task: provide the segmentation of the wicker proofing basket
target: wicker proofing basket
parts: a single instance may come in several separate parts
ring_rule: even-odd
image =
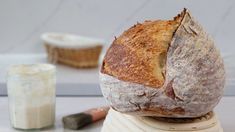
[[[73,49],[57,47],[45,43],[46,50],[48,55],[48,61],[52,63],[59,63],[67,65],[78,68],[90,68],[97,67],[98,65],[99,57],[102,50],[102,46],[96,46],[91,48],[77,49]]]

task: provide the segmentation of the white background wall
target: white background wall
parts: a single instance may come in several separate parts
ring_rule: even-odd
[[[36,53],[43,52],[43,48],[40,41],[39,37],[41,33],[49,31],[69,32],[84,35],[104,38],[109,44],[115,35],[119,35],[122,31],[137,22],[141,22],[148,19],[154,20],[155,19],[170,19],[182,10],[183,6],[189,8],[194,15],[215,39],[219,48],[225,52],[232,52],[235,48],[231,48],[234,44],[235,40],[235,36],[234,32],[235,28],[235,7],[234,9],[235,1],[233,0],[0,0],[0,53],[23,53],[27,52]]]
[[[82,35],[102,38],[106,40],[107,44],[110,44],[114,37],[117,36],[126,29],[137,22],[143,22],[144,20],[165,19],[170,19],[178,13],[185,7],[190,9],[192,13],[205,28],[215,39],[216,45],[221,51],[225,61],[227,76],[227,85],[231,91],[235,93],[232,87],[235,86],[233,82],[235,78],[235,28],[235,0],[0,0],[0,54],[29,53],[42,53],[44,50],[40,40],[40,35],[45,32],[68,32]]]

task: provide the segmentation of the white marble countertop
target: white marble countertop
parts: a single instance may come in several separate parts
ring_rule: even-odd
[[[99,68],[84,69],[80,69],[67,66],[58,64],[54,64],[56,65],[57,73],[57,82],[62,83],[73,83],[78,82],[82,84],[98,84],[98,74]],[[25,64],[44,63],[48,63],[46,54],[9,54],[5,55],[0,55],[0,63],[1,61],[0,70],[0,82],[5,82],[7,73],[7,69],[8,70],[10,66],[20,64]]]
[[[89,69],[78,69],[70,67],[64,65],[56,64],[57,72],[57,95],[68,96],[86,95],[90,96],[94,96],[101,95],[101,92],[99,86],[99,68]],[[5,86],[7,71],[8,69],[11,65],[20,64],[45,63],[48,63],[47,60],[46,54],[1,54],[0,57],[0,96],[2,95],[6,95],[7,93],[6,84]],[[235,58],[228,55],[224,60],[225,60],[226,71],[227,75],[226,82],[225,95],[235,95],[235,88],[234,90],[235,82],[234,84],[235,76],[234,78],[235,72],[235,63],[230,59]],[[100,66],[104,55],[102,54],[101,53],[100,60]]]
[[[48,130],[44,130],[44,131],[49,132],[75,132],[75,131],[63,129],[63,126],[61,120],[62,117],[69,114],[80,112],[89,108],[95,107],[98,106],[105,105],[106,103],[103,97],[57,97],[56,114],[56,120],[55,127]],[[221,102],[219,104],[215,109],[215,111],[219,118],[223,128],[224,128],[224,132],[231,132],[231,130],[235,130],[235,124],[234,126],[235,118],[234,114],[235,108],[235,97],[229,96],[231,97],[227,96],[222,98]],[[8,105],[7,98],[5,97],[0,97],[0,131],[3,132],[16,132],[18,131],[12,128],[11,127],[9,121]],[[100,121],[96,123],[88,126],[78,131],[85,132],[96,132],[101,130],[102,124],[103,121]]]
[[[57,95],[101,95],[100,89],[99,86],[99,67],[97,68],[85,69],[80,69],[69,67],[64,65],[56,64],[57,74],[56,76],[57,80]],[[0,69],[0,95],[6,95],[7,92],[5,83],[6,81],[7,72],[8,68],[12,65],[21,64],[45,63],[48,63],[46,54],[9,54],[7,55],[0,55],[0,64],[1,62]],[[101,57],[103,56],[102,54]]]
[[[57,97],[56,104],[56,122],[54,128],[50,128],[49,130],[43,130],[43,132],[74,132],[76,131],[64,129],[62,124],[61,120],[63,116],[75,113],[81,112],[84,110],[91,108],[105,105],[106,103],[103,97]],[[4,96],[0,97],[0,132],[18,132],[18,130],[13,129],[10,125],[8,109],[8,102],[7,97],[2,97]],[[104,120],[102,120],[95,123],[78,131],[79,132],[96,132],[100,131],[103,121]]]

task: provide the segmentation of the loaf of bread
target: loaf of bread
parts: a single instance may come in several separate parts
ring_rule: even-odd
[[[185,9],[172,20],[166,20],[146,21],[142,24],[138,23],[126,31],[120,36],[113,41],[104,58],[100,74],[100,83],[103,94],[114,110],[125,113],[142,116],[175,117],[196,117],[201,116],[211,111],[217,104],[222,97],[225,80],[225,74],[224,65],[219,50],[215,47],[213,39],[207,34],[199,23],[193,18],[188,9]]]

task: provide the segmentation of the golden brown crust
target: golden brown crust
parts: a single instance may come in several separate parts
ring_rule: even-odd
[[[116,38],[111,46],[107,52],[104,59],[103,64],[101,71],[103,73],[116,77],[121,80],[137,83],[156,88],[160,88],[164,84],[165,78],[165,72],[166,54],[173,35],[173,34],[179,25],[181,20],[177,16],[174,20],[164,21],[160,20],[152,21],[146,21],[142,24],[137,24],[132,27],[123,33],[120,37]]]
[[[183,118],[183,117],[188,118],[200,117],[212,110],[218,103],[222,96],[225,82],[225,71],[223,61],[219,52],[215,46],[213,39],[206,33],[202,27],[193,17],[188,10],[185,10],[174,19],[178,19],[183,16],[177,29],[174,33],[169,47],[167,51],[167,55],[165,79],[164,85],[160,88],[156,88],[145,86],[142,84],[133,83],[132,81],[126,81],[114,76],[104,73],[100,73],[100,87],[105,98],[114,109],[120,112],[130,114],[137,116],[156,116],[160,117]],[[144,49],[134,48],[133,53],[129,53],[130,50],[125,52],[115,51],[112,46],[110,51],[115,53],[116,57],[120,53],[122,53],[121,58],[126,57],[128,58],[127,53],[132,55],[144,52]],[[115,63],[117,62],[110,63],[112,58],[111,53],[108,53],[105,58],[108,65],[105,67],[106,63],[104,64],[104,68],[111,68],[109,67],[116,63],[116,67],[118,69],[121,62]],[[135,47],[130,44],[125,42],[125,45],[118,43],[118,46],[121,45],[121,49],[125,50],[130,47]],[[139,56],[135,56],[134,60],[138,62]],[[113,69],[107,69],[108,73],[110,74]],[[147,34],[145,35],[149,37],[151,35]],[[115,42],[113,45],[117,45]],[[151,62],[151,60],[146,62]]]

